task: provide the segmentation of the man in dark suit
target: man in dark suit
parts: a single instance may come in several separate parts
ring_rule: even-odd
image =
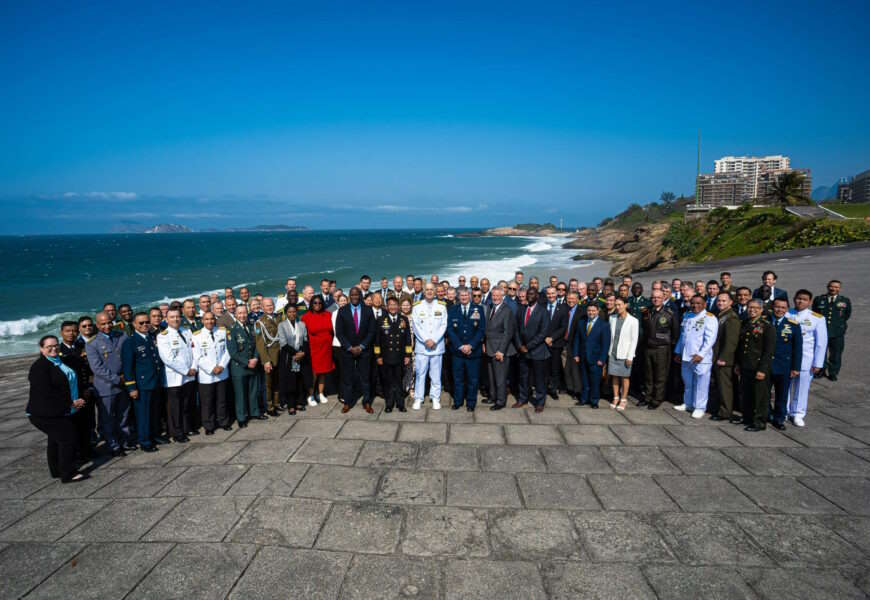
[[[401,412],[406,412],[402,387],[403,376],[405,366],[409,364],[412,351],[412,340],[411,327],[407,317],[399,314],[399,303],[397,299],[391,296],[387,301],[387,313],[377,319],[377,325],[373,350],[380,373],[386,405],[385,412],[391,413],[394,407]]]
[[[320,283],[320,293],[316,294],[323,300],[324,306],[324,310],[328,310],[335,302],[333,295],[330,292],[330,279],[322,279]]]
[[[580,306],[580,296],[578,292],[568,292],[565,297],[565,306],[568,310],[568,324],[562,337],[564,341],[562,348],[562,357],[565,376],[565,387],[570,395],[576,400],[580,400],[580,394],[583,390],[583,377],[580,365],[575,362],[571,352],[578,325],[586,318],[586,308]]]
[[[574,343],[573,355],[575,359],[581,366],[583,373],[583,388],[581,398],[576,404],[581,405],[588,405],[592,408],[597,408],[600,397],[600,386],[603,368],[606,364],[610,343],[610,325],[605,319],[599,317],[599,308],[597,303],[590,303],[587,307],[587,316],[586,321],[578,325]]]
[[[362,302],[362,291],[356,286],[349,291],[349,304],[339,309],[336,319],[335,332],[341,347],[342,398],[344,402],[341,413],[347,413],[356,403],[362,394],[364,411],[372,413],[372,396],[369,378],[371,367],[372,346],[375,334],[375,323],[373,309]]]
[[[488,278],[482,278],[480,281],[480,287],[481,297],[480,304],[484,306],[488,310],[493,304],[491,284]]]
[[[556,288],[549,286],[546,290],[546,297],[547,301],[545,305],[548,315],[549,322],[544,341],[549,350],[549,362],[548,393],[554,400],[558,399],[558,392],[562,379],[562,359],[561,354],[566,342],[565,335],[568,326],[569,308],[566,304],[558,302],[558,294]]]
[[[720,289],[718,280],[709,280],[706,285],[706,292],[705,303],[707,312],[717,315],[719,314],[719,309],[717,304],[718,300],[718,296]]]
[[[762,278],[762,286],[758,287],[753,293],[752,297],[766,302],[768,299],[766,296],[764,286],[768,286],[770,289],[769,295],[770,303],[774,300],[782,298],[788,302],[788,295],[787,291],[776,286],[777,280],[777,276],[775,272],[768,270],[763,273]]]
[[[503,409],[506,405],[507,381],[510,363],[516,355],[515,339],[516,335],[516,319],[514,314],[504,301],[504,291],[497,287],[492,290],[492,305],[487,316],[485,338],[485,352],[489,360],[488,365],[489,388],[493,405],[490,410],[495,411]]]
[[[447,335],[450,343],[448,349],[452,356],[451,363],[454,383],[452,409],[459,409],[464,403],[469,412],[473,412],[476,406],[482,346],[486,320],[483,307],[470,301],[471,295],[468,288],[462,288],[459,293],[459,303],[448,308]]]
[[[517,402],[511,408],[517,408],[525,406],[529,400],[532,384],[530,377],[534,379],[534,396],[532,400],[536,412],[542,412],[545,404],[550,351],[545,341],[549,324],[549,317],[546,307],[538,303],[538,292],[536,288],[529,288],[526,296],[527,304],[517,311],[517,324],[516,343],[520,350],[519,365],[519,386]]]

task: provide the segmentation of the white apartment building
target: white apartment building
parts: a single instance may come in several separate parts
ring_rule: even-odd
[[[790,158],[781,154],[761,157],[741,156],[726,156],[714,161],[714,174],[733,174],[748,177],[750,185],[748,192],[753,199],[759,197],[759,185],[762,174],[767,172],[786,171],[790,169]]]

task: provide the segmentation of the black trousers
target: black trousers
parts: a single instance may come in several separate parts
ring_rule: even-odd
[[[70,416],[58,417],[42,417],[30,416],[31,423],[38,429],[48,436],[47,452],[47,460],[51,476],[67,481],[76,473],[74,464],[76,455],[79,437],[75,424]]]
[[[89,461],[93,455],[91,443],[91,439],[94,429],[94,411],[95,407],[92,399],[86,399],[86,404],[74,414],[70,417],[75,428],[77,443],[76,442],[78,457],[84,462]],[[90,415],[87,408],[90,402]]]
[[[405,395],[402,388],[404,372],[404,366],[402,363],[392,364],[379,365],[380,380],[383,387],[383,392],[386,408],[390,409],[394,408],[404,408]]]
[[[180,438],[185,436],[189,432],[193,430],[193,422],[191,418],[196,386],[196,382],[192,381],[179,386],[167,388],[167,416],[169,435],[174,438]]]
[[[200,399],[201,417],[202,424],[207,431],[215,431],[217,427],[224,427],[230,425],[230,408],[227,393],[228,379],[210,384],[200,383],[198,385]]]
[[[644,343],[638,343],[636,351],[636,355],[632,363],[630,381],[629,392],[637,398],[644,399],[646,360],[646,348]]]
[[[349,352],[343,350],[341,359],[342,383],[342,394],[344,402],[347,406],[353,407],[362,395],[363,405],[372,405],[372,394],[370,380],[372,357],[370,353],[362,353],[355,357]]]
[[[562,347],[550,346],[550,356],[548,360],[549,366],[549,372],[547,388],[547,392],[558,392],[559,388],[564,389],[564,385],[562,383],[562,376],[563,368],[561,355]]]
[[[279,386],[281,403],[285,405],[289,409],[294,409],[299,406],[305,405],[305,383],[302,371],[292,371],[288,368],[282,368],[279,374]]]
[[[672,362],[672,352],[670,346],[661,346],[659,347],[646,347],[644,353],[644,396],[651,406],[658,407],[664,400],[669,384]],[[679,368],[673,370],[679,372]]]
[[[755,370],[741,369],[740,385],[743,391],[743,422],[748,425],[754,425],[760,428],[765,428],[767,424],[770,405],[771,378],[769,372],[764,380],[755,380]]]
[[[544,406],[546,398],[547,383],[549,368],[549,359],[536,360],[528,358],[519,358],[519,393],[518,402],[525,403],[530,400],[532,386],[534,382],[534,396],[531,397],[531,403],[535,406]]]

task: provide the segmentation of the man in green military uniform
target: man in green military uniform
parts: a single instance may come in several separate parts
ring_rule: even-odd
[[[718,409],[710,419],[715,421],[732,419],[734,405],[733,375],[735,363],[735,356],[741,332],[741,321],[732,309],[733,303],[730,293],[721,289],[716,299],[718,311],[718,332],[713,352],[713,374],[718,395]]]
[[[752,299],[748,307],[749,317],[742,325],[736,356],[743,394],[743,405],[742,409],[746,431],[756,432],[766,429],[769,411],[771,382],[771,367],[776,345],[776,331],[772,324],[762,317],[764,302],[759,299]]]
[[[644,399],[639,402],[638,406],[646,406],[651,410],[656,408],[664,401],[668,378],[671,367],[673,349],[680,335],[680,317],[664,304],[665,300],[664,293],[660,290],[654,290],[651,294],[651,306],[641,317],[641,333],[638,345],[644,347]]]
[[[193,333],[202,329],[202,322],[199,316],[197,316],[195,303],[192,299],[188,299],[183,302],[182,311],[181,326],[189,329]]]
[[[278,335],[278,327],[281,317],[274,312],[274,302],[271,296],[263,299],[263,314],[257,321],[254,326],[255,341],[257,354],[262,362],[264,373],[266,396],[266,408],[270,416],[277,417],[280,404],[279,395],[279,365],[280,345]]]
[[[119,319],[114,325],[113,327],[119,331],[125,333],[128,337],[132,335],[134,330],[133,325],[133,311],[130,304],[121,304],[118,309]]]
[[[651,302],[643,294],[643,285],[639,282],[634,282],[631,287],[631,295],[628,299],[628,312],[633,316],[641,321],[643,312],[647,310],[651,307]]]
[[[246,427],[249,419],[267,419],[265,415],[260,414],[258,398],[258,385],[256,369],[259,361],[257,357],[254,334],[247,322],[248,313],[246,305],[240,303],[235,310],[235,319],[227,336],[227,350],[230,356],[230,371],[234,393],[236,417],[240,428]]]
[[[812,310],[825,318],[828,334],[827,357],[823,373],[832,381],[836,381],[840,370],[848,319],[851,315],[851,303],[848,297],[840,295],[841,282],[837,280],[831,280],[827,286],[828,294],[817,296],[813,301]]]

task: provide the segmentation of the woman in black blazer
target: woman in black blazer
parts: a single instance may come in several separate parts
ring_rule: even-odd
[[[87,475],[76,471],[75,462],[78,438],[71,414],[85,405],[85,400],[78,398],[77,387],[76,374],[58,359],[58,338],[50,335],[42,337],[39,342],[41,355],[32,365],[29,372],[30,392],[26,411],[32,424],[48,436],[47,455],[48,464],[52,477],[60,478],[63,483],[77,482],[86,479]]]

